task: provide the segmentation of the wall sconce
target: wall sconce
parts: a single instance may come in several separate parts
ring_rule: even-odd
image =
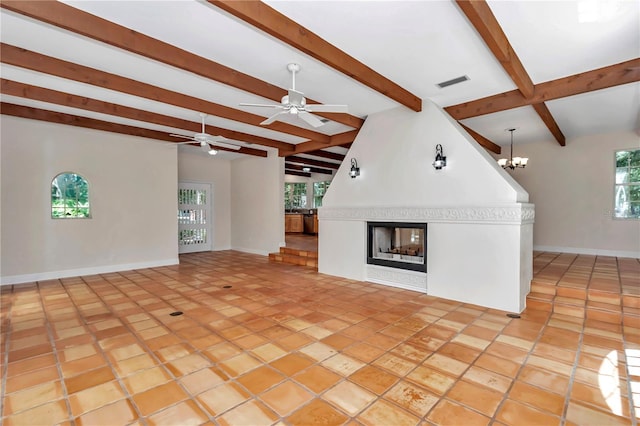
[[[446,167],[446,156],[443,156],[443,149],[441,144],[437,144],[436,147],[436,156],[434,161],[432,164],[436,170],[440,170],[444,167]]]
[[[358,166],[357,162],[355,158],[352,158],[351,161],[351,168],[349,174],[351,178],[355,178],[360,175],[360,170]]]

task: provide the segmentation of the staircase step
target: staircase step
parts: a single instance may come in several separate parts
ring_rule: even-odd
[[[317,252],[302,250],[284,247],[280,247],[280,253],[283,254],[298,256],[302,257],[315,258],[317,259],[318,254],[317,253]]]
[[[317,252],[308,251],[282,247],[278,253],[269,253],[269,262],[277,262],[314,268],[317,270],[318,265]]]
[[[556,294],[556,289],[557,289],[556,285],[546,282],[541,281],[534,279],[531,283],[531,292],[540,293],[554,295]]]
[[[569,316],[576,318],[585,318],[613,324],[623,324],[623,311],[626,323],[632,324],[633,320],[640,321],[640,307],[623,307],[620,302],[620,298],[612,297],[608,295],[603,297],[600,293],[593,295],[589,292],[586,299],[574,297],[561,296],[560,293],[568,294],[559,290],[558,295],[536,292],[531,292],[527,297],[527,309],[539,310]],[[567,293],[573,295],[578,295],[578,293],[572,292]]]
[[[635,294],[623,293],[622,298],[622,306],[632,308],[640,309],[640,294]]]
[[[583,300],[583,301],[587,299],[587,292],[586,288],[579,288],[563,286],[558,286],[556,292],[557,295],[559,296],[577,299]]]

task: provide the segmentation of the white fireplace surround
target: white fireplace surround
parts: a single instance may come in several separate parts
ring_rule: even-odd
[[[352,180],[348,175],[348,162],[343,162],[323,199],[323,207],[319,209],[319,272],[342,277],[411,289],[444,298],[510,312],[524,311],[532,277],[534,205],[530,204],[527,192],[481,147],[467,134],[461,126],[432,102],[424,100],[422,112],[417,113],[400,108],[368,116],[346,158],[357,158],[361,175]],[[427,224],[426,272],[408,273],[383,266],[367,264],[367,222],[414,222]],[[431,166],[437,144],[441,144],[447,157],[447,167],[437,170]]]
[[[512,204],[485,206],[428,207],[346,207],[338,208],[324,207],[318,210],[319,219],[332,220],[381,221],[414,222],[439,223],[471,223],[510,224],[533,224],[535,213],[534,204],[519,203]]]
[[[426,293],[432,295],[486,306],[513,312],[521,312],[525,307],[525,300],[532,274],[530,250],[521,250],[531,244],[532,228],[535,216],[534,204],[514,203],[501,205],[429,207],[360,207],[322,208],[318,210],[322,230],[346,226],[362,234],[358,244],[362,247],[361,272],[351,277],[375,283]],[[427,222],[427,273],[401,270],[383,266],[366,264],[366,223],[372,221],[415,222]]]

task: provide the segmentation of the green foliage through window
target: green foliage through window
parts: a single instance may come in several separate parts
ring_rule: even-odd
[[[322,200],[326,192],[329,187],[330,181],[325,181],[321,182],[313,182],[313,208],[317,208],[322,206]]]
[[[614,218],[640,218],[640,149],[632,150],[617,151],[615,154],[616,158],[614,200]]]
[[[88,183],[82,176],[74,173],[61,173],[52,180],[51,187],[51,194],[52,218],[90,218],[89,194]]]
[[[288,210],[300,208],[306,208],[307,202],[307,190],[306,183],[294,183],[286,182],[284,186],[285,209]]]

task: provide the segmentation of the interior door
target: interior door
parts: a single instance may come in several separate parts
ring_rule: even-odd
[[[180,182],[178,189],[178,231],[179,253],[187,253],[203,251],[210,251],[212,248],[212,228],[211,203],[212,197],[210,184]]]

